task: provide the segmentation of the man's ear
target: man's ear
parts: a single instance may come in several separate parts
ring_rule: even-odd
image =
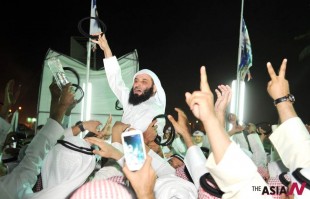
[[[157,91],[156,85],[154,85],[153,88],[153,93],[154,95]]]

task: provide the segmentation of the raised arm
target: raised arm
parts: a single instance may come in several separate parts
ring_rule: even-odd
[[[271,98],[274,100],[284,97],[290,94],[289,84],[285,77],[287,61],[287,59],[284,59],[281,65],[278,76],[275,72],[270,62],[267,63],[267,69],[271,79],[268,83],[267,88],[267,90]],[[297,116],[292,103],[288,100],[283,102],[276,104],[276,106],[279,116],[281,123],[282,123],[289,119]]]
[[[9,119],[8,118],[8,114],[9,110],[16,102],[20,94],[21,86],[20,84],[19,86],[15,93],[14,92],[14,87],[15,81],[16,80],[12,79],[11,80],[10,79],[6,85],[4,96],[4,102],[1,108],[0,113],[0,117],[1,117],[5,120]]]
[[[217,99],[215,103],[215,112],[217,117],[224,128],[225,128],[226,111],[227,107],[231,100],[231,97],[232,95],[230,86],[226,85],[219,85],[217,90],[216,88],[215,90],[217,97]]]
[[[209,140],[214,156],[215,162],[219,163],[231,142],[223,126],[217,117],[215,112],[214,105],[214,98],[207,81],[207,76],[206,71],[203,65],[200,70],[200,75],[201,79],[200,86],[200,91],[196,91],[192,93],[187,92],[185,95],[186,97],[186,101],[188,105],[193,113],[195,117],[201,120],[203,124]]]
[[[310,168],[310,159],[308,154],[310,150],[310,137],[308,132],[304,124],[297,114],[294,109],[293,104],[290,100],[286,100],[276,104],[276,108],[278,112],[281,123],[275,131],[271,134],[270,139],[277,150],[286,167],[287,167],[293,172],[297,167],[306,168]],[[275,72],[272,66],[268,61],[267,65],[267,69],[271,79],[268,83],[267,90],[272,99],[276,100],[290,94],[289,84],[285,77],[287,61],[288,60],[284,59],[281,65],[278,76]]]

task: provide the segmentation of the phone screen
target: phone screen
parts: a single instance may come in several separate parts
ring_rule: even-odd
[[[145,156],[145,151],[143,137],[141,132],[135,133],[133,133],[137,131],[130,132],[132,131],[130,131],[122,134],[123,140],[123,145],[126,162],[127,165],[129,169],[133,171],[135,170],[139,170],[143,165],[146,157]],[[125,134],[129,133],[128,134],[128,135]]]

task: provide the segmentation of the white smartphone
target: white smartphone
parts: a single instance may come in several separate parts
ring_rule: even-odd
[[[142,131],[138,130],[133,130],[122,133],[122,139],[124,154],[127,167],[128,165],[129,170],[134,171],[138,170],[142,167],[144,163],[146,158],[146,154],[144,142],[143,135]]]

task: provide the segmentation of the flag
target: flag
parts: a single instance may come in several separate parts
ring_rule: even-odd
[[[92,34],[96,33],[101,32],[101,29],[99,25],[97,20],[93,19],[90,19],[90,25],[89,34]],[[96,1],[97,0],[91,0],[91,17],[94,17],[99,18],[97,10]],[[95,51],[96,49],[96,44],[94,43],[92,43],[92,50]]]
[[[252,78],[251,76],[250,69],[251,65],[252,67],[252,53],[250,40],[248,32],[244,19],[242,19],[242,30],[240,34],[239,47],[240,45],[241,51],[239,67],[239,71],[240,79],[242,80],[246,79],[245,78],[247,74],[248,81]]]

